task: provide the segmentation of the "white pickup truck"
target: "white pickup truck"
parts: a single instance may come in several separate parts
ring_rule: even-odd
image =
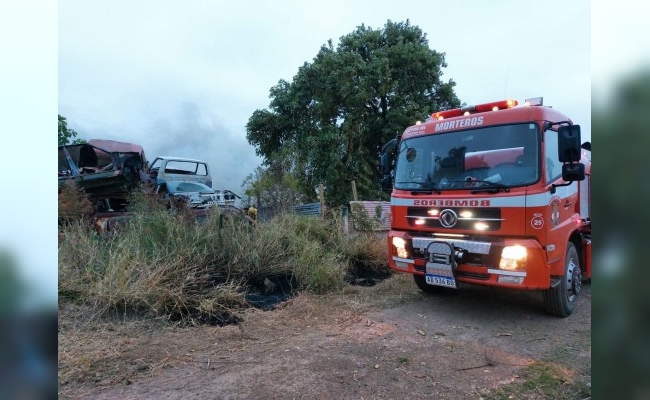
[[[212,179],[208,163],[204,161],[200,160],[178,157],[164,156],[160,156],[155,158],[149,167],[148,172],[149,176],[156,181],[156,184],[172,181],[190,181],[202,183],[212,188]]]

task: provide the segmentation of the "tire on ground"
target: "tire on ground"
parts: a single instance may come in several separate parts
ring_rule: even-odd
[[[579,257],[575,245],[569,241],[567,248],[565,263],[565,273],[561,278],[559,284],[544,291],[544,302],[546,311],[551,314],[560,317],[567,317],[573,313],[582,284],[582,275]]]

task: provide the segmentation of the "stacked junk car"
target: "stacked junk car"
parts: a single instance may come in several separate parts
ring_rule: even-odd
[[[129,196],[135,190],[140,190],[152,195],[171,210],[180,206],[185,209],[199,221],[217,208],[224,214],[244,214],[235,204],[238,195],[228,189],[213,189],[209,166],[205,161],[179,157],[157,157],[150,166],[141,145],[111,140],[91,139],[87,143],[67,144],[58,147],[58,176],[60,193],[69,181],[74,181],[87,196],[92,208],[92,216],[98,231],[104,233],[112,230],[114,226],[131,215],[128,205]]]

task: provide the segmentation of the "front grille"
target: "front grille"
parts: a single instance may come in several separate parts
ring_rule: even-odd
[[[449,238],[429,237],[417,236],[412,239],[412,253],[415,260],[429,261],[427,251],[431,243],[435,241],[440,242],[444,241],[452,245],[455,251],[462,251],[462,259],[456,259],[456,263],[491,268],[495,268],[499,263],[501,252],[504,244],[500,241],[494,242],[486,240],[474,240],[466,238],[453,239]],[[424,272],[426,267],[415,265],[416,270]],[[447,260],[433,260],[436,262],[447,263]],[[474,279],[483,279],[479,273]],[[487,274],[484,278],[487,279]]]
[[[452,210],[457,216],[457,223],[451,228],[462,230],[474,230],[476,222],[483,222],[487,224],[487,231],[495,231],[500,229],[502,220],[501,215],[501,210],[498,208],[474,208],[452,207],[445,208],[417,207],[409,207],[407,210],[407,220],[410,226],[421,228],[435,228],[450,229],[442,225],[439,216],[443,210]]]

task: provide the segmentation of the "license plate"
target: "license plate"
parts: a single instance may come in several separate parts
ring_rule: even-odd
[[[453,288],[457,288],[455,278],[451,277],[444,276],[429,274],[425,274],[425,280],[427,284],[432,285],[448,287]]]

